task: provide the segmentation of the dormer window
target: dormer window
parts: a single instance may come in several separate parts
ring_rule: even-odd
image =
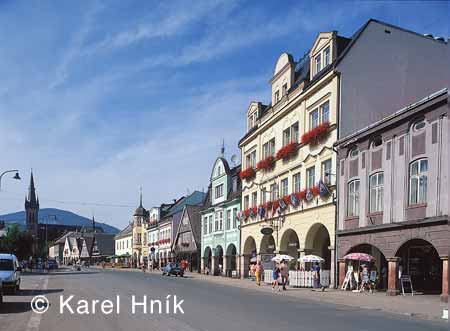
[[[329,65],[331,61],[330,60],[330,47],[328,47],[324,50],[323,55],[324,53],[324,67],[328,66]]]
[[[282,90],[282,96],[286,95],[287,93],[287,83],[285,83],[284,85],[283,83]]]
[[[316,74],[320,72],[322,68],[322,59],[321,54],[320,54],[315,57],[315,72]]]
[[[252,113],[248,116],[248,130],[249,130],[256,126],[257,120],[257,111],[256,111]]]
[[[278,103],[280,99],[280,95],[279,90],[277,90],[274,95],[274,102],[277,103]]]

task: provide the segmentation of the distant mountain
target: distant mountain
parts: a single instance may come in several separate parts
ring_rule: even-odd
[[[44,208],[39,210],[39,223],[79,226],[92,226],[92,220],[82,216],[76,214],[69,211],[52,208]],[[26,215],[24,210],[19,212],[11,213],[10,214],[0,215],[0,220],[6,223],[16,223],[21,226],[25,226],[26,220]],[[111,233],[115,234],[119,232],[117,228],[104,223],[98,222],[96,220],[96,227],[102,227],[105,233]],[[54,216],[54,215],[56,216],[56,221]]]

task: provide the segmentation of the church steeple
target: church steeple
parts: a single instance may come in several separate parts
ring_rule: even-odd
[[[38,218],[39,204],[39,200],[37,196],[35,186],[33,173],[31,170],[30,183],[28,192],[28,196],[25,199],[26,223],[27,229],[32,235],[37,236],[38,230]]]
[[[35,186],[34,182],[34,178],[32,170],[31,169],[30,183],[29,185],[28,196],[26,199],[25,204],[25,208],[38,209],[39,209],[39,200],[36,194]]]

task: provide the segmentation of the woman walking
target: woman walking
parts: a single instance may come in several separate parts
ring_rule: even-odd
[[[279,284],[278,280],[280,275],[280,269],[278,264],[277,263],[273,269],[272,273],[273,281],[272,286],[272,290],[276,291],[280,291]]]
[[[256,279],[256,283],[259,287],[261,283],[261,277],[263,270],[263,268],[260,261],[258,261],[256,265],[255,272]]]

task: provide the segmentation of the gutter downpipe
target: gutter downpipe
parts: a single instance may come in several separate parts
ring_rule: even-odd
[[[339,166],[340,166],[338,158],[338,152],[334,143],[332,148],[336,155],[336,177],[335,175],[336,183],[336,196],[333,202],[335,206],[335,233],[334,231],[335,241],[334,239],[335,244],[334,265],[335,265],[334,272],[334,288],[339,288],[339,274],[338,267],[339,269],[338,238],[337,234],[338,228],[338,210],[339,206],[338,202],[339,196],[339,188],[340,186],[338,181],[340,172]],[[337,142],[340,138],[340,114],[341,106],[340,108],[341,98],[341,77],[340,73],[336,71],[337,81],[338,86],[337,87],[337,99],[336,106],[337,104],[336,115],[336,122]]]

